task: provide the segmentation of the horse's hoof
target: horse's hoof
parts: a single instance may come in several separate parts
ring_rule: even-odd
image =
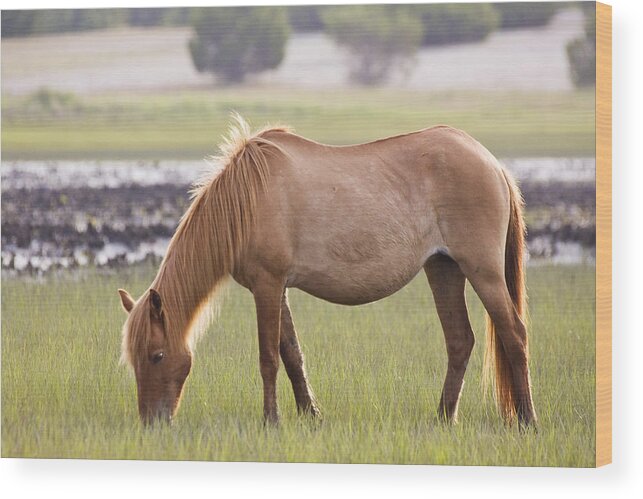
[[[264,416],[264,420],[263,423],[265,428],[278,428],[280,425],[280,419],[278,415],[272,415],[270,416]]]
[[[320,409],[316,406],[313,405],[308,409],[307,414],[316,419],[321,419],[322,415]]]
[[[538,427],[535,422],[536,421],[532,421],[528,423],[523,422],[519,422],[518,427],[519,433],[521,434],[525,434],[529,433],[538,434]]]
[[[458,423],[457,422],[457,416],[452,414],[453,415],[449,415],[446,411],[441,408],[439,408],[437,412],[437,418],[440,423],[449,426],[453,426]]]
[[[303,406],[298,406],[297,411],[298,415],[312,418],[317,419],[321,419],[321,412],[319,408],[314,404],[311,404]]]

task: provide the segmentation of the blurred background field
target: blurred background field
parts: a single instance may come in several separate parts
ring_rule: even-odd
[[[2,34],[2,269],[35,271],[100,262],[112,264],[147,256],[158,259],[187,201],[187,186],[206,166],[201,159],[216,152],[216,145],[226,130],[231,112],[239,112],[255,126],[280,122],[315,140],[338,145],[362,142],[439,124],[449,124],[469,132],[504,162],[522,182],[527,201],[532,256],[591,262],[594,254],[594,79],[580,70],[592,61],[591,3],[509,4],[231,8],[4,11]],[[140,179],[122,177],[135,168],[156,169],[155,183],[170,196],[162,206],[141,191]],[[90,189],[103,175],[114,176],[118,171],[122,182],[108,194]],[[87,184],[70,186],[53,180],[81,170]],[[118,191],[119,211],[105,199],[113,199]],[[27,219],[24,214],[36,210],[44,215]],[[582,58],[572,49],[580,44]]]
[[[593,362],[593,283],[595,252],[595,118],[593,22],[591,2],[369,6],[2,11],[2,185],[3,455],[61,456],[248,459],[349,460],[352,443],[356,461],[456,462],[590,465],[593,458]],[[537,405],[544,414],[544,438],[519,441],[511,430],[497,428],[495,415],[474,407],[462,430],[430,430],[440,443],[420,450],[414,436],[429,429],[423,425],[387,426],[380,419],[391,401],[356,399],[352,417],[339,410],[328,437],[338,445],[304,454],[253,428],[256,386],[244,385],[253,406],[224,453],[209,450],[219,429],[208,428],[190,445],[191,426],[178,436],[182,451],[155,447],[147,436],[121,426],[98,432],[95,420],[133,419],[133,383],[115,366],[121,317],[114,288],[127,284],[139,293],[146,287],[189,200],[188,185],[210,166],[202,159],[214,153],[232,112],[239,112],[254,125],[283,122],[310,139],[338,145],[362,142],[443,123],[462,128],[488,147],[519,179],[526,201],[533,303],[548,300],[534,324],[535,373],[542,386]],[[425,349],[432,375],[430,397],[438,397],[445,353],[432,306],[405,311],[425,321],[400,326],[401,343],[430,330],[432,339]],[[330,308],[302,296],[310,315],[339,328],[359,345],[369,344],[364,324],[349,314],[332,323]],[[86,356],[109,351],[109,369],[102,372],[103,400],[77,378]],[[228,326],[214,326],[213,355],[198,355],[203,370],[220,369],[218,350],[238,348]],[[240,289],[232,291],[229,302],[248,340],[254,339],[253,311]],[[395,323],[403,309],[429,292],[416,282],[411,292],[376,305],[392,315],[381,318]],[[114,401],[117,405],[89,417],[65,406],[74,385],[82,391],[84,403]],[[302,325],[318,367],[329,339],[312,321]],[[190,388],[185,403],[214,406],[235,389],[224,382],[196,401],[197,388]],[[92,344],[66,351],[62,342],[88,328]],[[30,351],[27,342],[52,323],[55,328],[45,333],[49,349]],[[553,347],[561,334],[566,338],[568,363],[560,364]],[[366,451],[378,428],[393,432],[371,453]],[[470,372],[469,405],[477,402],[478,367]],[[41,373],[60,386],[48,394],[32,391],[43,382]],[[364,421],[348,444],[343,421]],[[191,406],[181,424],[204,417],[208,410]],[[331,386],[339,372],[317,371],[321,382]],[[332,343],[341,358],[349,359],[357,350]],[[269,440],[266,454],[252,454],[248,446]],[[95,315],[77,309],[81,297],[88,297]],[[468,441],[458,454],[447,450],[453,441]],[[24,365],[48,365],[46,370],[25,374]],[[556,451],[559,432],[575,435]],[[33,419],[23,419],[30,403],[38,401]],[[97,440],[85,441],[80,427],[97,434]],[[435,400],[424,400],[422,411],[432,413]],[[566,285],[571,282],[589,292],[581,296]],[[390,362],[406,362],[400,349]],[[58,358],[44,362],[48,351],[58,351]],[[324,398],[334,400],[332,390],[323,388]],[[360,377],[378,362],[360,367]],[[69,442],[64,441],[65,427],[74,434]],[[400,409],[414,399],[407,393]],[[254,355],[246,367],[254,374]],[[203,380],[204,371],[195,371],[194,378]],[[490,443],[501,432],[502,444]],[[572,350],[578,340],[587,348]],[[384,447],[400,444],[398,453]]]
[[[83,96],[50,90],[41,90],[26,96],[8,96],[3,99],[3,158],[8,160],[31,159],[114,159],[121,158],[157,160],[169,158],[199,159],[215,151],[217,142],[228,126],[231,109],[238,111],[252,123],[260,126],[268,122],[290,124],[299,133],[319,141],[335,144],[355,143],[444,123],[466,130],[500,156],[592,156],[594,148],[593,117],[594,91],[565,92],[521,91],[441,91],[430,93],[414,90],[354,89],[307,89],[264,86],[250,86],[241,88],[147,93],[107,94]]]
[[[345,26],[348,31],[362,33],[364,39],[352,40],[358,48],[357,56],[350,43],[340,44],[321,24],[291,29],[289,36],[279,47],[282,58],[275,67],[243,74],[242,81],[228,82],[221,72],[198,71],[188,48],[195,31],[187,26],[118,27],[91,31],[2,38],[3,158],[133,158],[200,157],[211,152],[225,128],[230,110],[237,110],[253,122],[280,121],[292,125],[300,133],[324,142],[343,144],[362,141],[445,122],[463,128],[483,142],[496,154],[504,156],[546,155],[567,156],[592,155],[594,146],[593,124],[594,94],[592,88],[575,88],[565,46],[584,34],[584,15],[579,7],[555,10],[545,26],[492,30],[482,40],[418,45],[389,61],[379,81],[362,82],[351,73],[355,60],[381,58],[388,61],[386,50],[361,46],[381,36],[383,45],[387,40],[386,12],[369,25]],[[397,32],[408,29],[403,18]],[[190,13],[200,19],[198,8]],[[248,14],[242,10],[234,14],[242,17]]]

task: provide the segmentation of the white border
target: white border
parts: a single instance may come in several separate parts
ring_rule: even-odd
[[[639,367],[643,353],[643,332],[640,321],[640,291],[643,280],[640,262],[642,243],[641,205],[643,184],[641,145],[643,137],[641,91],[643,84],[640,50],[643,45],[643,3],[636,0],[612,0],[613,10],[614,141],[613,202],[613,275],[614,427],[613,464],[597,470],[578,469],[420,466],[265,464],[2,459],[0,463],[0,494],[4,497],[44,497],[48,499],[82,497],[118,499],[138,495],[148,498],[175,497],[183,499],[205,497],[320,497],[396,497],[427,496],[452,499],[467,496],[473,499],[508,497],[524,499],[549,497],[640,497],[643,490],[643,461],[641,452],[643,420],[642,386]],[[176,6],[180,3],[165,0],[59,1],[54,3],[30,0],[0,1],[0,8],[103,7]],[[187,5],[230,5],[236,2],[191,0]],[[252,4],[297,4],[301,2],[248,0]],[[308,3],[352,3],[356,2],[320,1]]]

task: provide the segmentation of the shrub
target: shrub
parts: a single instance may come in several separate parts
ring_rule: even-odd
[[[436,45],[478,41],[484,39],[497,28],[499,20],[498,12],[489,4],[470,3],[472,4],[440,4],[412,6],[413,11],[421,18],[424,28],[422,45]]]
[[[80,112],[83,108],[82,104],[73,93],[57,91],[46,87],[41,88],[25,97],[23,102],[26,109],[30,115],[35,117],[52,116],[60,117],[67,116]]]
[[[385,80],[391,69],[402,64],[417,52],[422,36],[422,24],[409,8],[403,6],[381,5],[372,5],[368,6],[352,6],[330,7],[321,11],[326,32],[340,45],[346,47],[352,57],[351,79],[361,84],[372,85]]]
[[[542,26],[547,25],[557,11],[559,7],[557,3],[549,2],[510,2],[504,3],[493,4],[500,15],[500,28],[505,29]]]
[[[224,83],[242,82],[246,75],[277,67],[282,62],[289,33],[287,14],[284,8],[276,7],[227,7],[223,8],[205,8],[195,9],[193,19],[194,35],[188,44],[194,65],[199,72],[212,72]]]

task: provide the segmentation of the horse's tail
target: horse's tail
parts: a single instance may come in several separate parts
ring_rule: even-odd
[[[517,314],[524,322],[526,318],[526,306],[527,296],[525,282],[524,260],[525,238],[525,225],[523,215],[523,201],[522,196],[515,182],[509,174],[503,170],[510,194],[510,215],[507,233],[505,251],[505,278],[507,287]],[[515,416],[515,407],[512,389],[512,371],[508,357],[501,342],[498,337],[492,320],[487,313],[486,351],[484,361],[484,382],[487,386],[489,378],[494,380],[496,403],[501,414],[506,421],[511,422]],[[495,365],[495,376],[491,374]]]

